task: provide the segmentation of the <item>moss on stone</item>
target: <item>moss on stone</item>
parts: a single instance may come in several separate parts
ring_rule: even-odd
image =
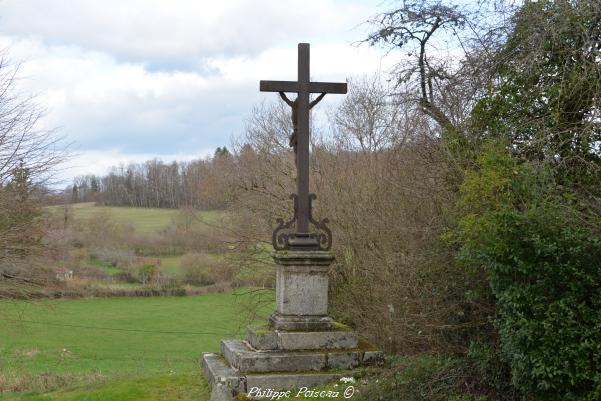
[[[264,325],[262,326],[250,327],[249,329],[258,335],[264,335],[269,334],[274,332],[274,330],[268,326]]]
[[[332,328],[336,331],[343,331],[352,332],[353,330],[352,328],[348,326],[338,322],[334,322],[334,328]]]

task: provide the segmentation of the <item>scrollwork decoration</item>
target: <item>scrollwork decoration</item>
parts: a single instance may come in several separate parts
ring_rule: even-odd
[[[312,214],[313,202],[317,197],[313,192],[309,196],[309,220],[317,229],[323,231],[313,234],[317,240],[319,245],[319,249],[325,251],[330,250],[332,245],[332,235],[331,231],[327,225],[330,221],[326,218],[322,219],[321,221],[317,221],[314,219]]]
[[[319,221],[314,219],[312,214],[313,202],[317,197],[313,192],[309,196],[309,201],[308,220],[317,230],[317,232],[305,234],[294,233],[292,226],[298,221],[298,198],[296,194],[291,194],[290,197],[294,202],[294,214],[291,220],[287,222],[280,218],[276,220],[278,225],[272,235],[272,244],[276,251],[291,249],[290,239],[298,239],[298,237],[310,238],[309,247],[307,248],[307,242],[300,248],[326,251],[331,249],[332,243],[332,235],[331,231],[327,225],[330,221],[326,218]],[[301,247],[295,243],[294,247]]]
[[[294,203],[294,213],[292,219],[287,222],[280,218],[276,219],[277,226],[272,235],[272,244],[275,250],[284,250],[289,248],[289,238],[294,234],[289,230],[293,226],[297,219],[298,207],[298,199],[296,194],[291,194],[289,199],[292,199]]]

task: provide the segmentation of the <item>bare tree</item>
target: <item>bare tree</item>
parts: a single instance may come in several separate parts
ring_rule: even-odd
[[[375,30],[362,42],[385,47],[390,51],[402,51],[400,59],[393,72],[397,89],[401,95],[400,100],[407,101],[417,107],[432,119],[443,130],[459,130],[476,98],[486,89],[482,84],[483,77],[487,77],[494,61],[492,55],[503,41],[510,27],[508,19],[514,7],[511,2],[503,0],[482,0],[471,3],[448,0],[403,1],[399,7],[378,15],[369,21]]]
[[[54,132],[38,128],[43,111],[35,102],[32,97],[22,97],[16,85],[19,66],[11,64],[3,54],[0,58],[0,287],[8,287],[17,292],[22,292],[43,277],[36,266],[35,257],[40,255],[43,249],[42,241],[43,229],[40,206],[36,195],[40,185],[46,184],[59,164],[65,160],[66,149]]]
[[[54,131],[39,128],[40,119],[43,115],[43,110],[32,97],[21,97],[17,89],[16,82],[19,65],[11,65],[6,56],[0,54],[0,184],[5,184],[10,181],[16,168],[27,168],[33,183],[40,184],[46,182],[51,176],[59,164],[65,160],[65,147],[61,142],[61,138],[57,137]]]
[[[389,95],[390,91],[382,82],[379,75],[350,80],[349,92],[342,102],[336,114],[330,118],[334,121],[334,135],[339,143],[348,150],[358,149],[364,152],[379,152],[392,145],[397,138],[398,128],[401,117],[400,109],[394,104],[394,99]]]

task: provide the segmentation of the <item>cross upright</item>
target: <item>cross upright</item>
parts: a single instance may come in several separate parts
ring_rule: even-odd
[[[292,109],[294,131],[290,145],[295,148],[297,173],[297,190],[295,208],[296,231],[293,235],[295,241],[310,245],[316,239],[309,233],[309,222],[312,221],[311,215],[311,195],[309,191],[309,151],[310,139],[309,114],[311,107],[321,100],[326,93],[339,94],[347,94],[347,83],[310,82],[310,45],[306,43],[298,43],[298,81],[260,81],[260,92],[279,92],[281,96]],[[285,92],[297,93],[297,98],[292,102],[286,97]],[[310,102],[310,93],[321,93],[315,101]]]

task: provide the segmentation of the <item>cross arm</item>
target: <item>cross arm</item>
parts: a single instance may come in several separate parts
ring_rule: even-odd
[[[260,80],[260,92],[299,92],[298,86],[298,82],[294,81],[270,81]]]
[[[340,94],[347,94],[347,83],[320,82],[309,82],[309,92],[314,93],[319,93]]]
[[[296,81],[274,81],[260,80],[260,92],[299,92],[299,83]],[[347,94],[347,83],[318,82],[309,82],[309,92],[314,93]]]

